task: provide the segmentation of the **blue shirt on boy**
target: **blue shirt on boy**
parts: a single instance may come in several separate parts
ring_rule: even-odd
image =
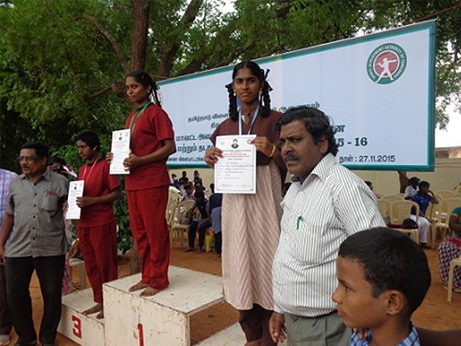
[[[423,196],[419,194],[415,194],[410,200],[416,202],[419,206],[420,207],[420,211],[425,215],[428,207],[433,197],[428,194],[427,194]]]
[[[403,340],[398,344],[395,346],[420,346],[420,343],[418,335],[416,329],[412,323],[411,324],[411,331],[409,335]],[[360,338],[358,334],[359,333],[353,333],[350,341],[349,346],[367,346],[371,343],[372,339],[371,331],[368,331],[364,339],[362,341]]]

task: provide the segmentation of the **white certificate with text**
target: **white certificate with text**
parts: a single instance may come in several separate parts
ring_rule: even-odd
[[[228,135],[226,136],[217,136],[216,141],[216,147],[223,151],[223,158],[219,158],[215,166],[215,192],[220,193],[251,194],[256,194],[256,152],[255,145],[250,143],[257,135]]]
[[[123,164],[124,160],[129,157],[130,151],[130,130],[128,129],[123,130],[113,131],[112,136],[111,151],[113,155],[110,166],[110,174],[130,174],[129,170]]]
[[[69,219],[80,220],[81,208],[77,206],[77,198],[83,196],[84,180],[79,180],[77,181],[72,181],[69,183],[68,204],[68,209],[66,213],[66,219],[71,220]]]

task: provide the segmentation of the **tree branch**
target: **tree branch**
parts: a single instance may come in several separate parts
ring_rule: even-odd
[[[172,43],[171,48],[167,50],[161,50],[161,65],[159,71],[159,75],[165,76],[169,76],[173,65],[173,61],[181,45],[181,41],[178,39]],[[194,22],[201,6],[202,6],[204,0],[192,0],[187,7],[178,25],[182,32],[185,32],[188,27]]]
[[[114,37],[93,17],[91,16],[81,15],[83,16],[78,16],[84,18],[88,20],[94,24],[99,31],[103,34],[113,47],[114,51],[118,58],[120,64],[125,74],[129,72],[126,61],[123,55],[120,47],[118,43]]]
[[[104,88],[94,93],[86,98],[88,100],[90,100],[98,97],[111,90],[112,90],[112,87],[110,86],[105,88]]]

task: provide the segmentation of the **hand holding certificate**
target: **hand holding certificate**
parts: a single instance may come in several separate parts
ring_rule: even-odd
[[[113,131],[112,138],[111,151],[113,155],[110,166],[110,174],[130,174],[129,169],[123,165],[124,160],[129,157],[130,149],[130,129]]]
[[[257,135],[245,135],[241,136],[233,135],[230,136],[218,136],[216,139],[216,147],[222,150],[223,157],[219,159],[215,166],[215,192],[222,193],[256,194],[256,149],[254,144],[250,143]]]
[[[77,204],[77,198],[83,196],[84,180],[79,180],[77,181],[72,181],[69,183],[68,204],[68,209],[66,213],[66,219],[71,220],[69,219],[73,219],[80,220],[81,208]]]

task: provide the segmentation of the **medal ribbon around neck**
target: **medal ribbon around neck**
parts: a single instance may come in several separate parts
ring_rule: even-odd
[[[248,132],[248,134],[251,134],[251,131],[254,124],[258,115],[259,115],[260,106],[258,102],[258,105],[253,116]],[[242,111],[240,107],[239,112],[239,135],[242,135]]]
[[[87,171],[88,165],[87,163],[84,167],[84,172],[82,173],[82,177],[83,178],[79,179],[85,181],[86,178],[91,176],[93,168],[95,167],[99,160],[99,156],[92,165],[90,170],[87,177]]]
[[[133,134],[136,124],[138,120],[142,115],[145,110],[151,103],[153,102],[149,101],[138,111],[139,112],[132,115],[134,116],[131,117],[129,126],[131,135]]]

